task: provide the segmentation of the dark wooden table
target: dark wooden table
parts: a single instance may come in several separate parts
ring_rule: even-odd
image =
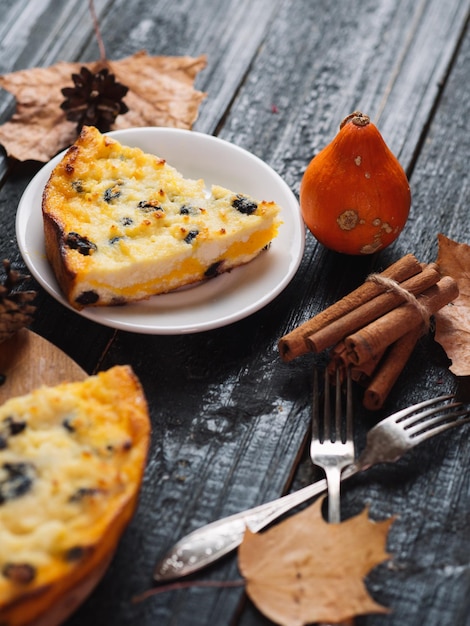
[[[194,588],[166,593],[133,605],[132,597],[151,587],[154,562],[180,537],[205,523],[272,498],[319,477],[303,454],[310,420],[310,357],[303,357],[287,365],[278,358],[277,339],[363,281],[368,272],[384,267],[410,251],[425,263],[436,259],[437,233],[470,244],[470,188],[469,179],[470,129],[468,0],[342,0],[96,0],[107,56],[115,60],[145,48],[151,55],[208,55],[208,67],[198,76],[196,87],[208,93],[193,129],[224,138],[259,156],[284,178],[296,195],[306,163],[336,134],[340,119],[357,108],[370,115],[409,175],[413,198],[409,222],[396,244],[375,256],[350,259],[323,249],[308,233],[302,263],[290,286],[264,309],[227,327],[189,335],[140,335],[100,326],[64,308],[32,281],[38,292],[33,330],[59,346],[89,373],[120,363],[130,363],[141,380],[150,405],[153,428],[151,451],[138,510],[101,585],[69,621],[67,626],[158,626],[252,626],[270,623],[247,601],[242,588]],[[470,432],[465,426],[426,443],[395,465],[376,468],[344,487],[343,517],[359,513],[367,502],[374,520],[399,515],[390,533],[388,548],[394,559],[373,571],[366,582],[374,599],[392,608],[390,615],[360,617],[356,624],[370,626],[469,626],[470,622]],[[86,0],[0,0],[0,73],[51,64],[59,60],[86,62],[100,57]],[[430,336],[421,340],[382,411],[371,415],[356,405],[357,442],[362,447],[366,430],[381,417],[408,404],[458,387],[443,351]],[[41,165],[35,162],[16,163],[1,159],[0,258],[9,258],[17,269],[26,270],[15,239],[15,214],[21,194]],[[223,582],[239,578],[235,553],[208,569],[202,577]],[[12,96],[0,93],[0,121],[5,122],[13,110]]]

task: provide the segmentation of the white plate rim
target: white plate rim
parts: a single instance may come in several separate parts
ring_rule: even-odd
[[[282,224],[278,236],[272,243],[270,249],[246,265],[186,290],[155,296],[145,301],[120,307],[90,307],[77,311],[64,299],[45,256],[42,226],[41,202],[42,192],[52,170],[65,154],[65,149],[40,169],[27,186],[19,202],[16,219],[16,235],[19,249],[30,272],[43,288],[65,307],[90,320],[115,329],[147,334],[166,335],[204,332],[236,322],[260,310],[280,294],[292,280],[301,262],[305,244],[305,229],[297,199],[288,185],[273,169],[258,157],[243,148],[218,137],[191,130],[160,127],[139,127],[106,133],[126,145],[142,147],[143,151],[157,153],[190,178],[204,178],[206,182],[220,184],[237,191],[230,183],[237,175],[244,186],[243,191],[261,199],[274,200],[280,204]],[[267,181],[263,194],[250,192],[251,187],[256,191]],[[205,153],[211,166],[206,172],[204,160]],[[167,147],[157,151],[153,149],[153,143]],[[225,304],[217,295],[224,291]],[[190,318],[197,309],[196,321]],[[236,172],[229,173],[228,167],[233,167]],[[167,308],[173,312],[161,314]],[[191,156],[194,150],[198,159]],[[245,174],[249,180],[245,182],[243,178]],[[167,155],[173,149],[175,154]]]

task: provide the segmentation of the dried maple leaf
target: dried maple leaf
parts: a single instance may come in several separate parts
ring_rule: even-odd
[[[437,262],[442,274],[451,276],[457,282],[459,290],[458,298],[438,311],[435,315],[436,332],[435,337],[436,341],[441,344],[452,363],[450,370],[457,376],[470,376],[470,246],[463,243],[458,243],[440,234],[438,238],[438,255]]]
[[[369,520],[367,508],[357,516],[338,524],[329,524],[324,521],[321,512],[322,500],[318,500],[315,504],[262,534],[257,534],[247,531],[239,550],[239,568],[246,581],[247,593],[259,609],[270,619],[283,626],[301,626],[315,622],[340,622],[360,614],[389,612],[386,608],[376,603],[368,594],[363,579],[374,566],[389,558],[385,548],[388,531],[393,519],[377,523]]]
[[[61,107],[64,98],[61,89],[72,83],[71,74],[78,73],[83,65],[94,73],[104,66],[102,62],[85,64],[61,62],[47,68],[33,68],[0,76],[0,86],[13,94],[17,102],[16,112],[9,121],[0,127],[0,142],[5,148],[9,156],[22,161],[30,159],[45,162],[61,150],[71,145],[77,137],[76,124],[68,121]],[[124,100],[130,111],[117,117],[113,129],[147,126],[162,126],[190,129],[197,116],[200,104],[206,95],[194,89],[195,76],[206,66],[206,57],[151,57],[143,50],[131,56],[117,61],[107,61],[106,66],[118,81],[130,88]]]

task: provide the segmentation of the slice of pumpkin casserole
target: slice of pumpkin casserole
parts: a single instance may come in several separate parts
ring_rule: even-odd
[[[136,301],[173,290],[214,276],[250,261],[267,248],[278,232],[280,207],[274,202],[258,201],[245,194],[214,186],[208,192],[203,181],[187,179],[162,158],[144,152],[138,148],[126,147],[92,127],[84,127],[79,137],[53,171],[44,190],[42,205],[47,256],[63,293],[73,307],[115,305]]]
[[[150,424],[146,402],[140,383],[129,366],[116,366],[82,381],[38,388],[29,394],[10,399],[0,407],[0,623],[10,626],[54,626],[63,622],[94,588],[108,566],[123,532],[134,514],[147,458],[150,435]]]

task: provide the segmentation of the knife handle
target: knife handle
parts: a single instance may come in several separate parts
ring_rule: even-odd
[[[191,574],[209,565],[239,546],[247,528],[256,533],[288,511],[326,490],[326,480],[322,479],[302,489],[272,501],[210,523],[192,532],[177,542],[163,558],[158,562],[154,572],[154,579],[159,582],[166,581]]]

